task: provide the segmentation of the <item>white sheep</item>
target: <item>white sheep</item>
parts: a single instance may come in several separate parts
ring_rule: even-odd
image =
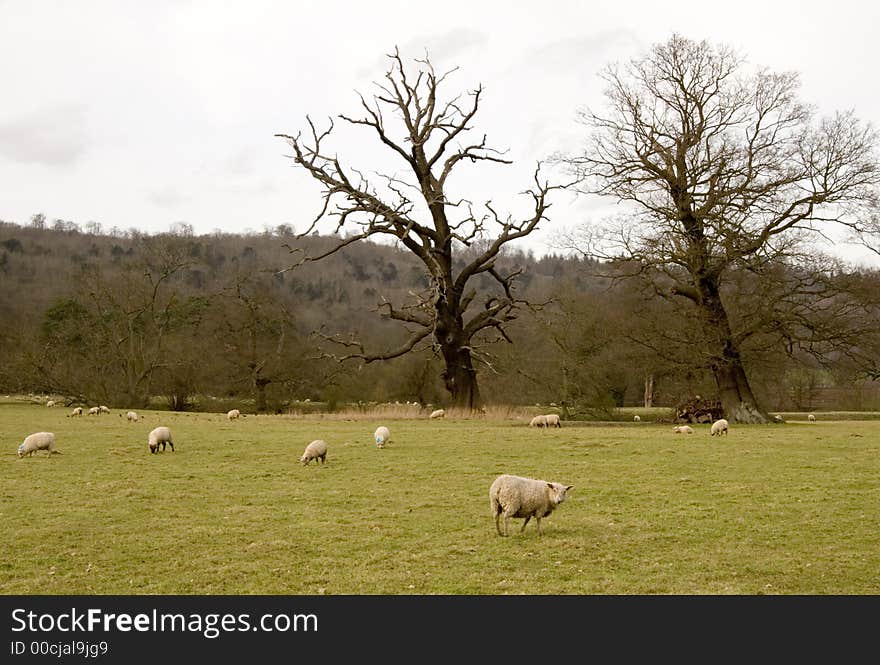
[[[99,415],[100,413],[100,408],[96,406],[97,407],[92,407],[88,410],[87,414],[90,415]]]
[[[128,411],[126,415],[126,417],[127,421],[132,422],[137,422],[139,418],[137,413],[132,411]]]
[[[46,402],[46,407],[53,407],[56,405],[55,401],[51,400],[50,400]]]
[[[233,409],[227,412],[227,417],[230,421],[231,420],[239,418],[241,414],[239,409]]]
[[[547,419],[545,415],[537,415],[530,420],[529,427],[547,427],[548,425]]]
[[[75,407],[69,415],[68,417],[80,417],[84,414],[83,413],[82,407]]]
[[[430,419],[443,418],[445,417],[445,410],[443,409],[439,409],[432,411],[432,412],[429,417]]]
[[[320,459],[321,463],[324,464],[327,452],[327,443],[322,440],[314,440],[306,446],[305,450],[299,461],[304,465],[308,465],[312,459]]]
[[[561,428],[562,426],[560,420],[559,414],[545,414],[544,416],[547,427],[554,427]]]
[[[816,419],[815,415],[811,413],[812,414],[809,414],[807,418],[809,422],[815,422],[816,420]]]
[[[677,426],[673,428],[673,433],[693,434],[694,430],[690,426],[686,425],[680,425],[682,426]]]
[[[99,413],[109,414],[110,412],[109,408],[105,405],[101,405],[100,407],[99,405]]]
[[[636,422],[640,422],[641,420],[640,416],[637,413],[635,416],[634,414],[633,421]]]
[[[38,432],[27,436],[17,450],[19,458],[26,456],[33,456],[37,450],[46,450],[48,456],[55,452],[55,434],[50,432]]]
[[[165,426],[161,426],[154,429],[149,433],[148,442],[149,448],[151,453],[158,453],[159,445],[161,444],[164,453],[166,445],[170,445],[172,453],[174,450],[174,446],[170,429]]]
[[[522,532],[531,518],[536,517],[538,534],[542,536],[541,519],[548,516],[556,507],[566,499],[566,493],[574,486],[504,474],[497,477],[492,483],[489,490],[490,508],[495,520],[496,531],[502,536],[509,535],[509,518],[525,518],[521,531]],[[504,531],[501,530],[499,520],[504,516]]]
[[[390,430],[385,426],[380,426],[375,430],[374,435],[374,439],[376,444],[378,448],[383,448],[390,439]]]
[[[725,419],[720,419],[715,421],[711,427],[710,434],[712,436],[725,434],[725,435],[729,433],[729,422]]]
[[[784,423],[784,419],[781,415],[777,414],[775,415],[774,415],[772,419],[774,423]]]

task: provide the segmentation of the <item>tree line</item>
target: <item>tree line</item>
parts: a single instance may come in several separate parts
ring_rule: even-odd
[[[172,409],[206,408],[206,397],[252,401],[255,410],[274,413],[305,399],[330,403],[405,401],[448,405],[441,355],[429,347],[383,363],[338,362],[349,350],[348,337],[379,347],[405,341],[394,321],[382,317],[383,303],[427,287],[425,272],[406,249],[376,242],[355,243],[325,260],[290,270],[292,231],[284,227],[257,234],[138,233],[93,234],[69,226],[0,224],[0,391],[63,394],[71,401],[126,407],[157,402]],[[572,414],[607,413],[622,405],[671,406],[695,394],[713,395],[713,377],[686,316],[675,301],[657,297],[651,280],[624,278],[633,266],[574,255],[545,255],[510,249],[499,256],[499,269],[520,272],[519,295],[534,305],[509,326],[508,338],[483,348],[476,370],[489,404],[558,404]],[[744,272],[729,292],[736,324],[754,327],[742,353],[760,398],[773,410],[870,407],[872,381],[867,358],[877,358],[868,329],[877,330],[880,273],[836,267],[823,277],[850,295],[825,312],[830,285],[809,281],[792,265],[771,283]],[[809,324],[816,328],[810,352],[796,348],[785,329]],[[316,253],[336,244],[337,238],[312,235],[299,241]],[[481,294],[490,293],[495,279],[485,275],[475,285]],[[845,323],[851,338],[836,335]]]

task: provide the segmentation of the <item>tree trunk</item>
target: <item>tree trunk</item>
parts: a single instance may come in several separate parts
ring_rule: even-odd
[[[256,413],[266,413],[268,410],[266,390],[266,386],[272,381],[264,377],[256,376],[254,379],[254,385],[256,396]]]
[[[702,304],[709,333],[716,356],[711,368],[718,388],[720,401],[727,419],[734,422],[751,424],[766,423],[770,420],[766,412],[759,406],[750,386],[743,366],[741,357],[731,330],[728,317],[718,292],[717,285],[704,283]]]
[[[457,408],[470,411],[479,410],[482,405],[476,374],[469,349],[455,346],[441,348],[446,365],[443,375],[444,383],[451,396],[451,406]]]
[[[720,399],[727,419],[740,423],[765,423],[769,421],[768,417],[758,405],[747,380],[741,361],[737,354],[736,358],[725,358],[725,362],[719,363],[712,369],[718,386]]]
[[[648,374],[645,378],[644,401],[644,407],[649,408],[653,407],[654,391],[654,374]]]
[[[437,323],[434,330],[435,339],[440,347],[445,363],[445,369],[442,376],[446,388],[450,394],[452,407],[469,411],[478,410],[483,406],[479,391],[476,373],[465,333],[461,314],[458,310],[458,301],[454,297],[452,303],[447,302],[445,298],[441,298],[436,304],[437,312]]]

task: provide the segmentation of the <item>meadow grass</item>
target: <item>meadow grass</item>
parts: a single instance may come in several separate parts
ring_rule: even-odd
[[[708,425],[695,425],[695,435],[673,435],[671,426],[646,423],[536,430],[519,420],[328,420],[256,415],[230,422],[223,414],[146,412],[137,424],[112,415],[66,419],[67,409],[0,403],[0,594],[880,594],[880,421],[856,421],[732,427],[729,437],[709,437]],[[489,510],[488,486],[502,472],[574,484],[568,500],[543,522],[545,536],[537,536],[534,521],[520,534],[521,520],[512,520],[510,538],[497,537]],[[14,451],[26,434],[42,430],[55,431],[60,455],[18,459]],[[147,432],[162,423],[173,429],[176,451],[150,455],[147,448]],[[303,467],[297,459],[315,437],[329,442],[328,464]],[[370,437],[378,424],[387,424],[393,433],[389,446],[378,450]]]

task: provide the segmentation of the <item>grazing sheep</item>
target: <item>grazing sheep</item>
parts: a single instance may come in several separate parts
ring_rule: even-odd
[[[104,405],[100,405],[102,406],[99,406],[99,413],[107,414],[111,413],[108,407]]]
[[[637,415],[634,415],[633,420],[635,422],[640,422],[641,419],[639,415],[635,414]]]
[[[375,430],[374,435],[374,439],[378,448],[383,448],[390,439],[390,430],[384,426],[380,426]]]
[[[306,446],[305,450],[299,461],[304,465],[308,465],[312,459],[320,459],[321,463],[324,464],[327,452],[327,443],[322,440],[314,440]]]
[[[75,407],[69,415],[68,417],[80,417],[84,414],[83,413],[82,407]]]
[[[229,411],[228,410],[227,417],[230,421],[231,420],[239,418],[241,414],[239,409],[233,409]]]
[[[99,407],[96,406],[89,409],[87,413],[89,415],[99,415],[100,411]]]
[[[552,513],[556,506],[564,501],[567,493],[574,486],[504,474],[495,479],[489,488],[490,507],[495,520],[496,531],[502,536],[509,535],[509,518],[525,518],[521,531],[524,530],[531,517],[536,517],[538,534],[542,536],[541,519]],[[504,533],[501,529],[499,519],[504,516]]]
[[[52,400],[50,400],[46,402],[46,407],[53,407],[57,404]]]
[[[547,427],[554,427],[561,428],[562,426],[560,420],[559,414],[546,414],[544,416]]]
[[[137,422],[139,418],[137,413],[132,411],[128,411],[126,415],[126,417],[127,421],[132,422]]]
[[[815,415],[811,413],[812,414],[809,414],[807,418],[809,422],[815,422],[816,420],[816,419]]]
[[[159,445],[161,444],[163,452],[165,451],[166,443],[171,447],[172,452],[174,452],[174,446],[170,429],[165,426],[160,426],[151,431],[148,438],[148,444],[151,453],[158,453]]]
[[[715,421],[711,427],[710,434],[712,436],[725,434],[725,435],[729,433],[729,422],[725,419],[720,419]]]
[[[445,410],[443,409],[439,409],[432,411],[432,412],[429,417],[429,418],[433,419],[438,418],[444,418],[445,416]]]
[[[772,419],[774,423],[784,423],[784,418],[780,415],[776,414],[778,415],[774,415]]]
[[[529,424],[530,427],[548,427],[547,417],[544,415],[538,415],[533,417]]]
[[[686,425],[680,425],[682,426],[677,426],[673,428],[673,432],[676,433],[693,434],[693,430],[690,426]]]
[[[50,432],[38,432],[27,436],[18,448],[18,454],[19,458],[26,456],[33,456],[37,450],[46,450],[48,456],[55,452],[55,434]]]

